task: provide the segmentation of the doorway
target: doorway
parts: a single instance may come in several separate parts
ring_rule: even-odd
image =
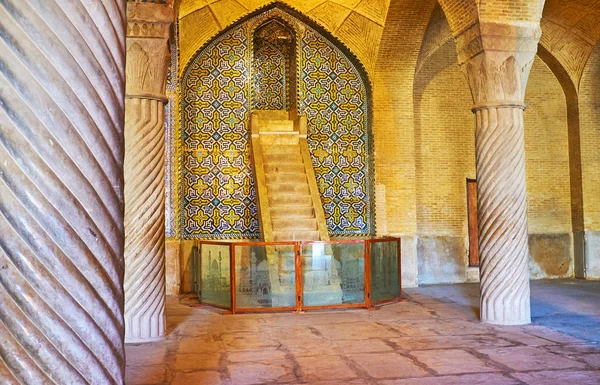
[[[469,244],[469,267],[475,267],[479,266],[479,253],[478,230],[478,213],[477,190],[477,183],[476,179],[466,179],[467,195],[467,204],[468,222]]]

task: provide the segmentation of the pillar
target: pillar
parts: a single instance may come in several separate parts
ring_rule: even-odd
[[[0,2],[0,375],[3,384],[123,384],[125,362],[123,340],[123,130],[125,47],[125,2],[113,0],[74,0],[58,2],[6,0]]]
[[[529,73],[535,57],[541,33],[539,23],[523,22],[515,25],[487,23],[481,23],[463,33],[457,40],[460,62],[469,82],[475,105],[473,109],[476,119],[476,161],[478,185],[480,267],[481,303],[481,320],[486,323],[504,325],[517,325],[530,323],[530,293],[528,263],[527,197],[526,190],[524,128],[523,114],[525,89]]]
[[[170,59],[170,51],[168,43],[173,14],[173,6],[166,4],[142,3],[128,3],[125,127],[125,160],[124,167],[125,189],[125,342],[144,342],[163,339],[165,335],[165,185],[164,181],[165,139],[164,127],[166,98],[165,93],[167,70]]]

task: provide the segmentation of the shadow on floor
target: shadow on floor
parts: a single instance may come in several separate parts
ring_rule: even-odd
[[[600,343],[600,281],[589,281],[574,279],[556,279],[554,280],[541,280],[531,281],[531,301],[532,323],[550,328],[590,342]],[[433,301],[451,302],[470,307],[479,318],[479,283],[470,283],[467,284],[431,285],[405,290],[409,297],[420,303],[425,303]]]

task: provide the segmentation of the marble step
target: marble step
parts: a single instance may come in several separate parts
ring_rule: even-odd
[[[267,146],[281,146],[279,145],[288,146],[299,146],[299,136],[297,132],[264,132],[259,135],[259,139],[261,147],[263,148]]]
[[[261,147],[261,150],[263,155],[278,154],[289,154],[291,155],[296,154],[300,154],[300,150],[298,146],[292,145],[273,145],[271,146],[267,146]]]
[[[275,241],[292,241],[319,240],[319,232],[315,230],[316,231],[273,231]]]
[[[310,195],[286,194],[278,194],[276,195],[269,195],[268,198],[270,206],[282,206],[286,205],[291,206],[291,205],[306,206],[312,206],[312,200]]]
[[[264,120],[288,120],[289,118],[289,112],[285,110],[256,110],[252,112],[252,114],[258,116],[259,119]]]
[[[300,218],[305,217],[309,217],[314,218],[315,213],[312,205],[308,206],[279,206],[271,205],[270,209],[271,217],[274,218],[286,217],[287,218],[294,218],[298,217]]]
[[[259,124],[259,131],[261,134],[269,132],[294,132],[294,121],[285,119],[287,120],[261,120]]]
[[[299,174],[297,173],[305,174],[304,164],[269,164],[265,163],[264,166],[265,173],[268,175],[272,173],[279,174]]]
[[[263,161],[265,164],[278,163],[283,164],[294,163],[298,163],[302,164],[303,162],[302,158],[300,153],[283,154],[263,153]]]
[[[307,182],[301,183],[291,183],[287,182],[283,183],[271,183],[267,182],[267,190],[269,196],[273,195],[286,194],[310,195],[310,191]]]
[[[307,184],[307,176],[303,173],[276,173],[272,174],[266,174],[266,181],[267,185],[281,183]]]
[[[272,218],[272,225],[274,231],[283,231],[283,230],[296,232],[297,231],[311,231],[318,230],[317,223],[315,218]]]

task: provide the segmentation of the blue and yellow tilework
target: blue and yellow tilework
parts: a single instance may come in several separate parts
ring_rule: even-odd
[[[259,236],[257,202],[249,156],[249,139],[248,122],[249,114],[248,89],[248,68],[247,63],[248,39],[244,27],[239,27],[219,37],[199,55],[195,58],[182,79],[182,136],[183,144],[181,225],[183,238],[207,237],[212,238],[229,238],[234,237],[255,238]]]
[[[309,147],[312,153],[313,163],[330,234],[334,236],[349,235],[367,235],[372,232],[371,187],[372,173],[369,156],[371,144],[367,129],[367,98],[366,89],[359,73],[347,58],[332,44],[313,30],[307,29],[302,40],[301,99],[301,109],[307,117],[309,129],[308,136]]]
[[[370,131],[368,92],[364,75],[336,45],[305,23],[276,9],[274,13],[292,25],[295,36],[291,51],[278,47],[272,52],[260,51],[274,46],[270,44],[255,47],[254,33],[270,22],[269,17],[262,15],[243,22],[216,38],[193,59],[184,72],[180,84],[180,129],[177,147],[182,149],[179,159],[179,225],[181,238],[259,238],[259,231],[256,193],[251,167],[249,143],[249,118],[251,109],[287,109],[290,103],[287,86],[297,90],[299,113],[307,115],[309,127],[308,140],[330,234],[336,236],[362,236],[373,234],[373,175],[370,154],[372,150]],[[279,96],[268,100],[255,95],[257,78],[266,74],[271,77]],[[285,62],[282,52],[295,57],[296,62],[293,67]],[[274,65],[260,73],[261,64]],[[289,68],[294,68],[293,76],[285,75]],[[287,79],[294,79],[294,84],[286,84]]]

